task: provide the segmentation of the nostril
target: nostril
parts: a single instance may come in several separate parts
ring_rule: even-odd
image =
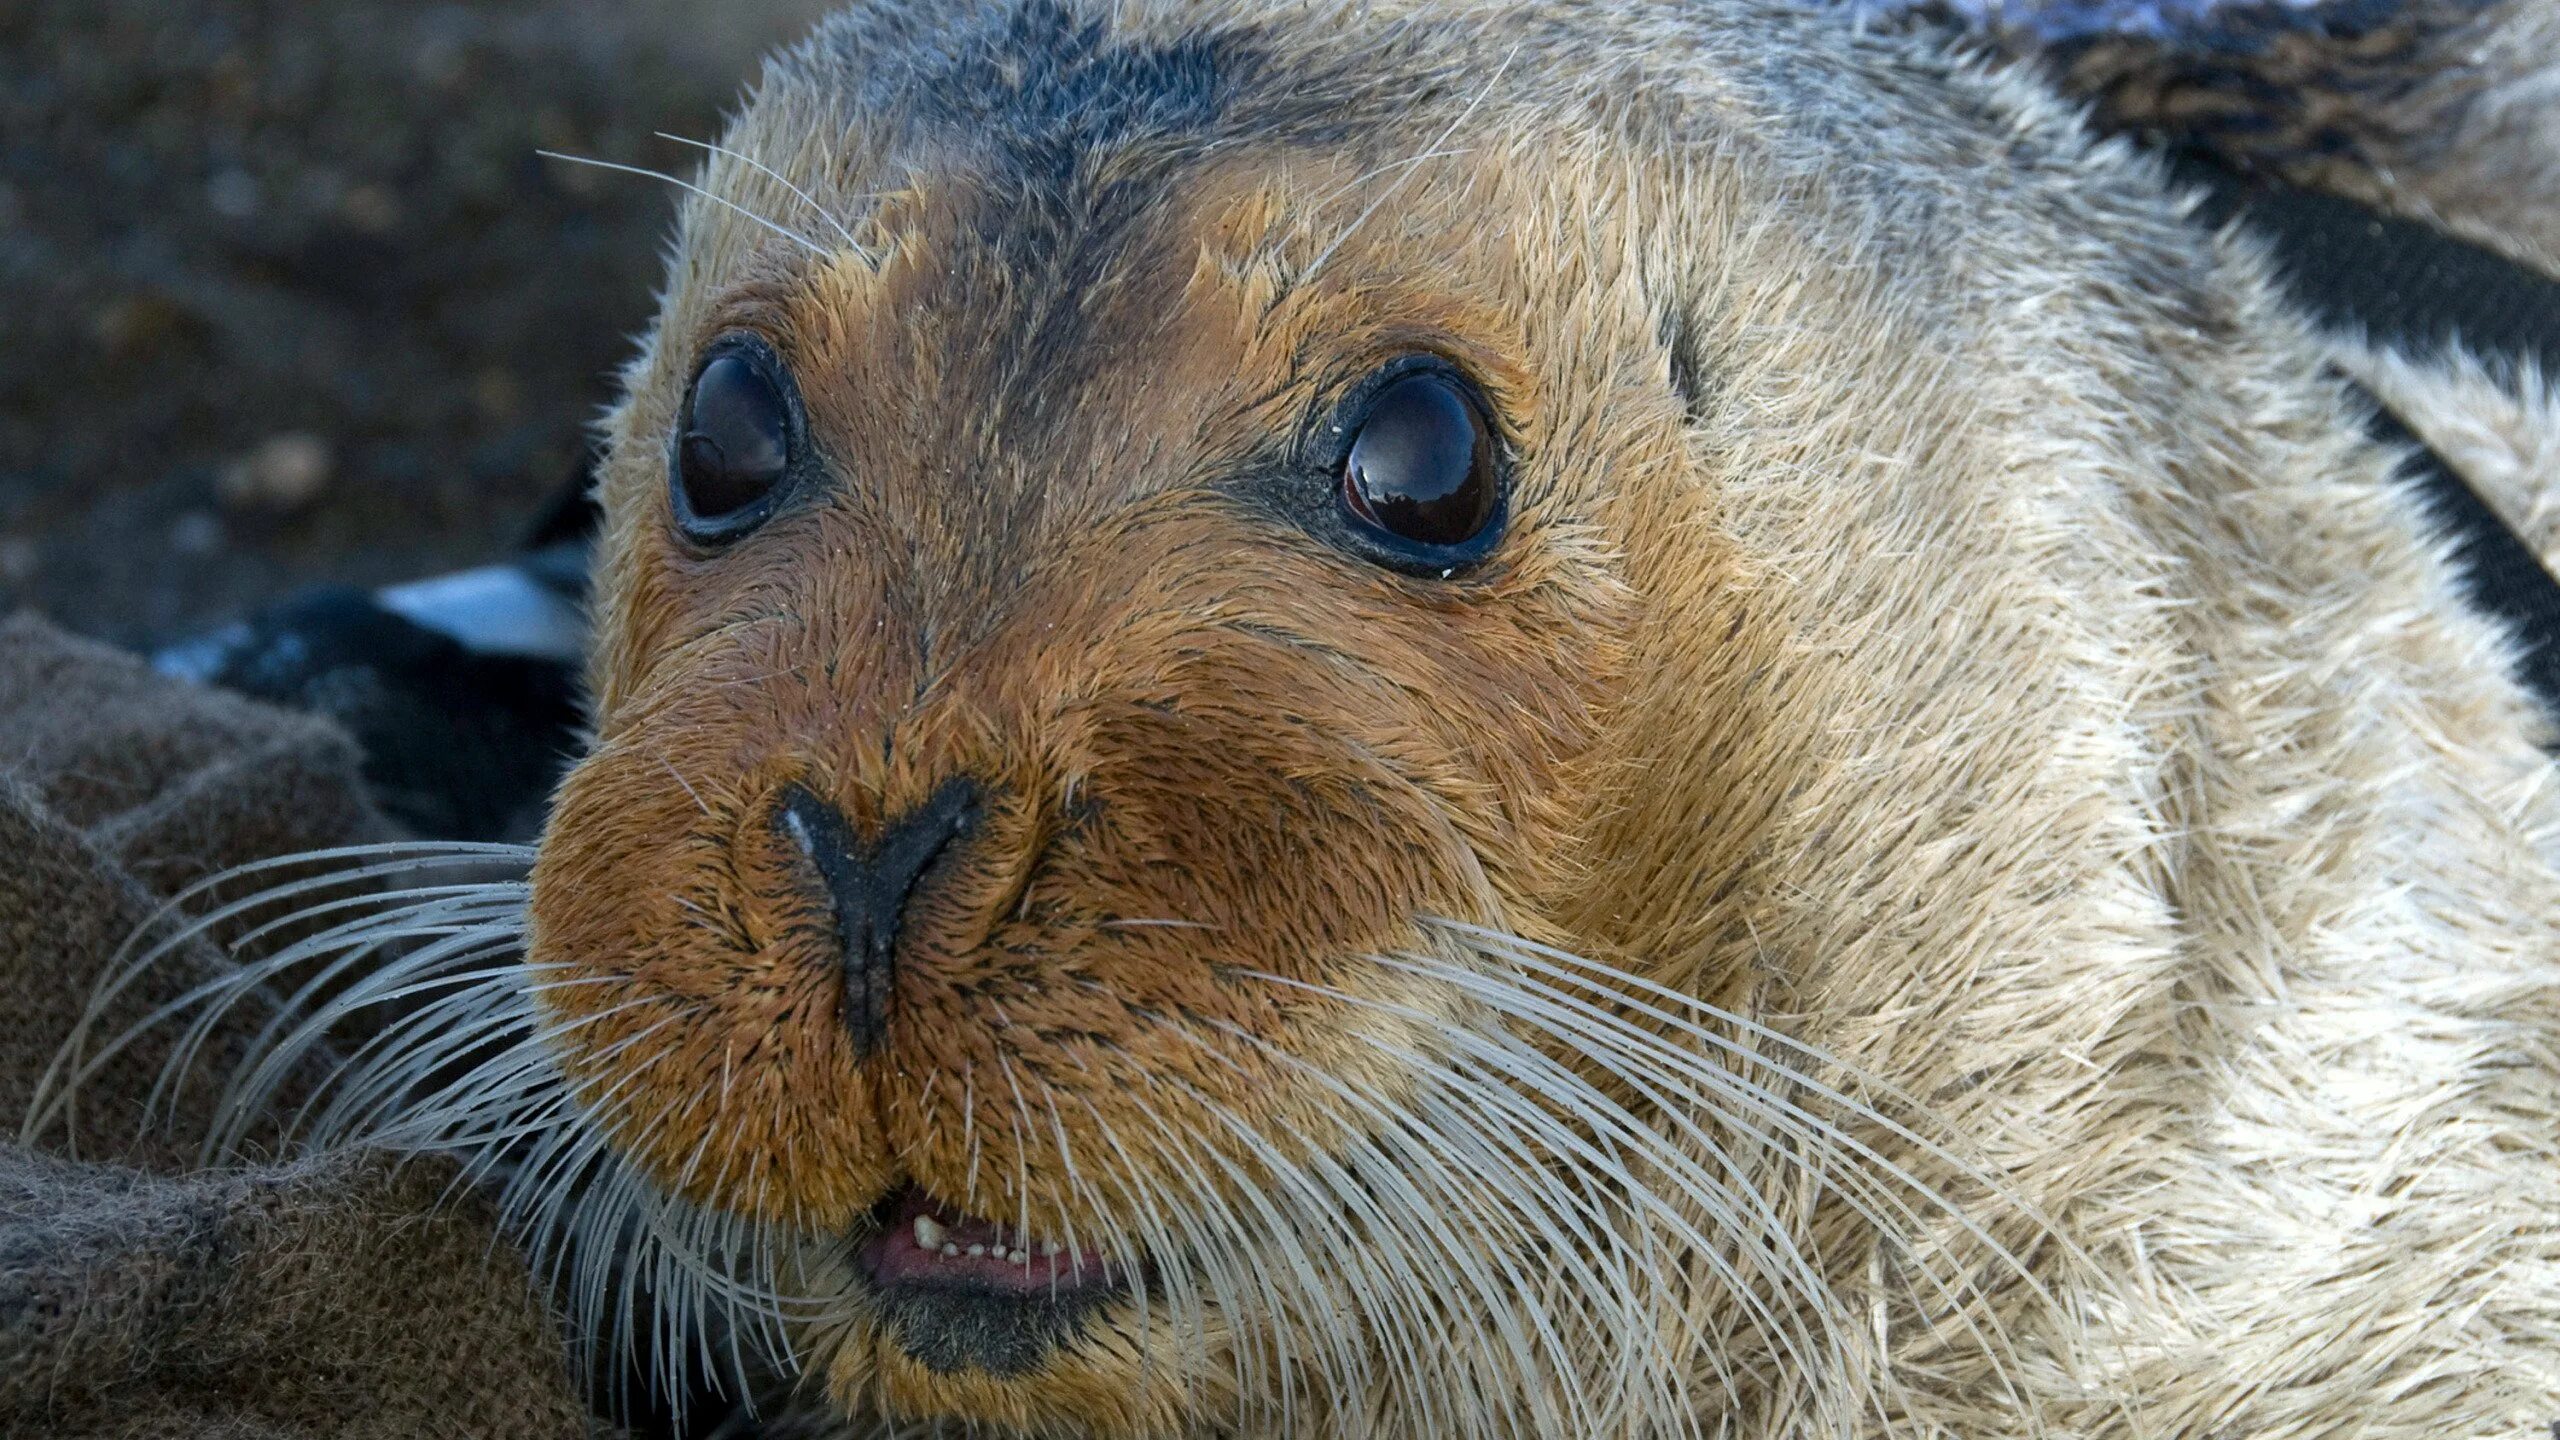
[[[875,842],[865,845],[836,807],[799,783],[786,787],[775,814],[775,828],[805,857],[825,889],[833,913],[843,973],[843,1017],[859,1057],[875,1050],[885,1037],[898,934],[902,918],[926,873],[954,839],[967,835],[977,819],[977,787],[965,777],[953,777],[913,811],[883,827]]]

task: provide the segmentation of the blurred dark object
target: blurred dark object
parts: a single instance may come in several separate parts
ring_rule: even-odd
[[[0,13],[0,585],[0,611],[30,603],[72,628],[137,645],[198,631],[311,581],[375,584],[456,569],[504,551],[540,507],[650,308],[673,191],[648,180],[540,159],[538,147],[682,172],[698,158],[653,131],[709,138],[761,54],[826,8],[822,0],[745,0],[705,7],[674,0],[5,0]]]
[[[2095,127],[2155,146],[2211,153],[2227,164],[2344,197],[2444,230],[2547,274],[2560,275],[2560,134],[2550,96],[2560,41],[2560,8],[2545,0],[1831,0],[1868,23],[1893,24],[1918,19],[1949,28],[1995,54],[2029,60],[2068,98],[2087,103]]]
[[[535,832],[551,784],[571,754],[579,718],[573,667],[553,657],[482,653],[384,606],[376,595],[347,585],[311,588],[188,649],[209,661],[195,677],[240,693],[335,720],[357,740],[364,754],[364,775],[382,810],[422,836],[467,840],[527,839]],[[163,671],[185,671],[163,659]]]
[[[2548,374],[2560,374],[2560,282],[2438,228],[2381,212],[2351,199],[2287,184],[2274,177],[2233,168],[2209,155],[2190,151],[2170,155],[2173,182],[2199,192],[2196,220],[2215,228],[2236,218],[2268,242],[2287,290],[2321,324],[2414,354],[2433,354],[2455,344]]]
[[[365,757],[364,775],[385,812],[423,837],[469,840],[529,840],[537,833],[549,792],[575,751],[582,714],[578,677],[586,636],[584,609],[589,547],[600,515],[593,501],[591,455],[529,529],[527,547],[501,563],[370,592],[344,585],[309,586],[235,623],[164,648],[153,659],[160,672],[332,718],[356,739]]]

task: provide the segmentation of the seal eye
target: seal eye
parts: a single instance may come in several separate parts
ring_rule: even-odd
[[[731,539],[765,518],[791,471],[793,426],[790,402],[770,360],[757,350],[741,346],[716,352],[697,374],[686,400],[676,449],[673,487],[679,524],[696,539]]]
[[[1352,427],[1353,439],[1343,461],[1340,493],[1343,506],[1359,524],[1412,546],[1453,547],[1478,539],[1493,521],[1501,494],[1494,447],[1481,407],[1451,374],[1427,369],[1392,381],[1374,394]]]

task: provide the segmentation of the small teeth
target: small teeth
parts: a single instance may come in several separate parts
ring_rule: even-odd
[[[918,1215],[912,1220],[912,1232],[915,1244],[921,1250],[948,1258],[993,1256],[1005,1263],[1027,1265],[1035,1253],[1042,1259],[1055,1260],[1064,1255],[1064,1247],[1055,1240],[1043,1240],[1036,1243],[1011,1243],[1000,1232],[993,1244],[975,1243],[963,1246],[953,1239],[947,1227],[930,1216]]]

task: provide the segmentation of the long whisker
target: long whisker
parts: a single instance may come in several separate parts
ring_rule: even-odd
[[[742,1217],[685,1204],[651,1184],[614,1144],[646,1067],[621,1066],[615,1082],[582,1101],[558,1066],[559,1047],[576,1033],[662,1002],[644,995],[570,1017],[545,1013],[538,997],[609,980],[523,961],[526,847],[384,846],[284,858],[207,878],[183,892],[104,969],[81,1026],[57,1056],[25,1125],[51,1125],[100,1066],[155,1028],[186,1019],[146,1103],[146,1114],[167,1103],[232,1012],[252,1001],[262,1008],[244,1043],[224,1040],[238,1061],[219,1089],[204,1144],[210,1156],[230,1154],[271,1121],[282,1139],[320,1150],[351,1144],[398,1156],[451,1154],[461,1161],[449,1188],[496,1182],[499,1222],[568,1301],[591,1368],[640,1346],[663,1362],[670,1405],[682,1403],[686,1372],[735,1389],[748,1371],[748,1350],[773,1358],[792,1353],[785,1319],[831,1313],[841,1300],[793,1294],[761,1277],[781,1275],[791,1243]],[[220,934],[232,961],[96,1048],[85,1044],[119,997],[159,965]],[[390,1014],[281,1114],[272,1100],[351,1018]],[[584,1056],[599,1072],[685,1017],[674,1007]],[[364,887],[441,868],[506,866],[508,878],[440,880],[383,891]],[[197,913],[187,910],[244,883],[286,877]]]
[[[1820,1347],[1757,1298],[1755,1289],[1709,1237],[1696,1231],[1632,1172],[1616,1165],[1552,1120],[1544,1121],[1527,1095],[1537,1095],[1602,1130],[1610,1143],[1637,1146],[1652,1164],[1672,1170],[1689,1200],[1711,1202],[1723,1227],[1756,1241],[1738,1248],[1745,1261],[1760,1268],[1760,1250],[1771,1246],[1794,1270],[1781,1287],[1817,1303],[1828,1296],[1770,1215],[1747,1216],[1757,1202],[1749,1190],[1727,1185],[1659,1145],[1638,1121],[1543,1057],[1462,1026],[1446,1026],[1438,1037],[1477,1059],[1506,1049],[1528,1073],[1513,1075],[1511,1084],[1465,1086],[1469,1118],[1478,1126],[1497,1119],[1528,1127],[1537,1148],[1556,1160],[1577,1159],[1588,1174],[1593,1163],[1616,1172],[1615,1192],[1639,1214],[1663,1225],[1712,1270],[1743,1305],[1750,1321],[1773,1345],[1794,1356],[1797,1370],[1812,1374],[1818,1349],[1840,1364],[1843,1340],[1830,1315],[1818,1309],[1815,1317],[1828,1334]],[[1362,1037],[1416,1074],[1444,1073],[1454,1080],[1464,1072],[1374,1036]],[[1605,1225],[1597,1232],[1555,1242],[1554,1249],[1567,1256],[1581,1246],[1609,1244]],[[1421,1012],[1363,999],[1362,1006],[1405,1019],[1425,1018]],[[1585,1282],[1591,1293],[1607,1293],[1610,1283],[1596,1278]],[[1453,1124],[1435,1128],[1442,1136],[1468,1128]],[[1632,1276],[1616,1286],[1623,1293],[1635,1283]]]
[[[793,241],[814,257],[825,259],[829,252],[816,241],[807,236],[716,194],[697,184],[653,169],[546,150],[536,150],[536,154],[546,158],[663,181],[764,227],[780,237]]]
[[[143,1026],[134,1027],[100,1054],[87,1053],[88,1039],[117,999],[151,970],[199,938],[290,897],[363,883],[390,874],[436,863],[530,863],[531,851],[522,846],[404,842],[339,848],[267,859],[201,878],[164,901],[137,928],[101,970],[89,1002],[36,1085],[20,1134],[25,1142],[60,1121],[68,1096],[133,1040]],[[286,869],[332,866],[350,860],[362,863],[262,889],[200,914],[191,912],[198,903],[248,879]],[[197,987],[198,995],[208,996],[255,980],[221,974]],[[152,1013],[161,1019],[182,1012],[188,1002],[165,1005]],[[262,937],[269,926],[250,933]]]
[[[842,221],[820,204],[804,189],[764,163],[731,148],[662,131],[654,132],[658,138],[700,149],[709,153],[738,161],[780,184],[829,225],[844,242],[846,248],[869,264],[874,258],[856,239]]]
[[[1410,956],[1378,962],[1460,988],[1504,1014],[1554,1034],[1583,1058],[1600,1064],[1644,1099],[1674,1130],[1711,1154],[1719,1153],[1710,1136],[1682,1116],[1683,1095],[1723,1096],[1809,1144],[1817,1154],[1847,1150],[1908,1188],[1972,1234],[2000,1263],[2041,1297],[2037,1279],[2014,1253],[1940,1192],[1830,1122],[1732,1070],[1705,1066],[1612,1015],[1515,975],[1500,976]],[[1979,1292],[1980,1282],[1966,1275],[1951,1283],[1925,1265],[1929,1251],[1906,1240],[1902,1249],[1925,1262],[1922,1276],[1994,1365],[1996,1380],[2016,1398],[2020,1394],[2005,1360],[2014,1346],[1996,1311],[1985,1311],[1990,1330],[1982,1330],[1960,1292]],[[1915,1235],[1921,1217],[1892,1190],[1851,1172],[1815,1172],[1882,1236]],[[1542,1060],[1526,1072],[1518,1070],[1517,1052],[1495,1041],[1476,1041],[1471,1053],[1507,1069],[1507,1084],[1486,1088],[1478,1098],[1500,1106],[1503,1096],[1526,1092],[1554,1098],[1578,1090],[1580,1083]],[[1420,1012],[1311,982],[1257,974],[1265,981],[1306,989],[1408,1022],[1429,1020]],[[1805,1163],[1801,1153],[1735,1112],[1718,1117],[1773,1155],[1794,1164]],[[1676,1159],[1671,1166],[1692,1200],[1713,1193],[1738,1194]],[[1788,1288],[1824,1306],[1830,1305],[1827,1286],[1800,1267]],[[1616,1107],[1586,1092],[1568,1105],[1585,1124]],[[1789,1075],[1792,1069],[1755,1052],[1740,1052],[1745,1063]],[[1408,1068],[1429,1069],[1433,1061],[1399,1050],[1397,1057]],[[1613,1122],[1609,1129],[1644,1147],[1645,1138],[1623,1122]],[[1845,1328],[1825,1322],[1836,1358]],[[1465,1028],[1440,1033],[1468,1047]],[[1873,1107],[1848,1099],[1850,1106],[1869,1113]],[[1700,1237],[1689,1236],[1689,1248],[1703,1248]],[[1984,1176],[1985,1188],[2004,1193]]]
[[[1474,1187],[1458,1177],[1437,1149],[1457,1139],[1455,1127],[1440,1126],[1338,1086],[1339,1082],[1238,1028],[1221,1025],[1217,1029],[1293,1069],[1312,1076],[1379,1124],[1369,1139],[1393,1141],[1397,1157],[1366,1184],[1352,1183],[1323,1158],[1324,1147],[1302,1140],[1306,1155],[1286,1178],[1294,1191],[1326,1176],[1340,1176],[1336,1183],[1315,1185],[1307,1208],[1329,1230],[1338,1212],[1375,1216],[1368,1233],[1344,1233],[1330,1247],[1363,1260],[1374,1253],[1406,1271],[1407,1283],[1398,1286],[1357,1266],[1348,1277],[1365,1301],[1359,1313],[1394,1317],[1425,1293],[1472,1292],[1502,1335],[1515,1375],[1564,1371],[1578,1358],[1545,1306],[1530,1302],[1538,1287],[1511,1257],[1528,1246],[1528,1237],[1511,1234],[1507,1225],[1487,1234],[1485,1223],[1510,1218],[1481,1208],[1435,1203],[1416,1185],[1428,1185],[1449,1193],[1470,1193]],[[1572,1414],[1555,1413],[1556,1396],[1532,1388],[1529,1403],[1543,1411],[1542,1433],[1593,1433],[1597,1427],[1585,1396],[1570,1392],[1561,1399]],[[1548,1252],[1572,1267],[1585,1262],[1551,1225],[1544,1230]],[[1432,1334],[1441,1328],[1428,1313],[1411,1312],[1405,1325],[1387,1327],[1390,1333]],[[1185,1082],[1186,1096],[1233,1128],[1244,1122]],[[1420,1254],[1403,1245],[1411,1233],[1433,1238],[1434,1250]],[[1377,1207],[1386,1195],[1401,1199],[1401,1215],[1389,1220]],[[1426,1362],[1408,1349],[1400,1375],[1420,1374]],[[1428,1412],[1443,1398],[1426,1388],[1420,1398]],[[1342,1376],[1336,1386],[1357,1393],[1357,1376]],[[1523,1217],[1533,1225],[1546,1218],[1533,1204]],[[1586,1274],[1586,1294],[1625,1287],[1593,1286]],[[1452,1416],[1431,1429],[1439,1434],[1456,1424]]]
[[[1674,1128],[1704,1140],[1661,1086],[1686,1084],[1739,1105],[1820,1154],[1840,1149],[1898,1183],[1971,1233],[1996,1259],[2048,1304],[2039,1280],[2014,1251],[1994,1237],[1961,1206],[1848,1131],[1734,1069],[1701,1065],[1678,1049],[1665,1046],[1595,1007],[1514,975],[1499,988],[1519,990],[1531,1003],[1514,1007],[1505,995],[1486,997],[1494,1004],[1575,1044],[1579,1052],[1642,1093]],[[1881,1235],[1900,1238],[1902,1251],[1925,1262],[1920,1275],[1965,1329],[1977,1326],[1962,1292],[1982,1293],[1981,1283],[1968,1277],[1949,1282],[1928,1261],[1928,1250],[1911,1239],[1922,1231],[1922,1218],[1889,1186],[1869,1181],[1855,1168],[1814,1176]],[[1995,1335],[1976,1335],[2014,1399],[2017,1390],[2002,1358],[2014,1348],[1996,1309],[1985,1311]],[[1805,1164],[1801,1153],[1729,1110],[1718,1121],[1753,1138],[1767,1153],[1792,1164]],[[1756,1063],[1786,1077],[1794,1072],[1762,1055]],[[1978,1182],[1995,1195],[2006,1196],[2005,1188],[1986,1176]],[[1458,984],[1481,983],[1481,977],[1447,976]],[[1891,1209],[1902,1224],[1891,1223],[1878,1208]],[[1654,1078],[1664,1067],[1674,1072],[1668,1078]]]
[[[1439,922],[1449,932],[1495,948],[1504,962],[1630,1007],[1645,1018],[1729,1056],[1749,1067],[1762,1067],[1851,1112],[1957,1172],[2011,1209],[2092,1277],[2103,1282],[2103,1271],[2047,1218],[1985,1168],[1957,1154],[1947,1142],[1926,1136],[1871,1104],[1844,1093],[1806,1071],[1747,1048],[1703,1022],[1711,1020],[1835,1070],[1879,1092],[1916,1117],[1930,1114],[1927,1107],[1845,1062],[1748,1019],[1632,975],[1548,947],[1453,922]],[[2049,1308],[2055,1303],[2031,1268],[1972,1221],[1962,1209],[1896,1166],[1893,1176],[1929,1198],[1997,1255]],[[1744,1083],[1731,1071],[1703,1065],[1584,1000],[1573,1000],[1573,1007],[1641,1043],[1652,1044],[1667,1062],[1682,1065],[1686,1075],[1704,1083]],[[1844,1131],[1831,1134],[1874,1164],[1891,1164]],[[1631,999],[1620,986],[1657,999],[1657,1005]],[[1668,1006],[1693,1011],[1702,1019],[1687,1019]]]
[[[1423,950],[1365,957],[1358,987],[1222,966],[1219,973],[1316,996],[1366,1020],[1336,1037],[1373,1058],[1341,1073],[1248,1026],[1213,1016],[1129,1011],[1198,1057],[1150,1072],[1170,1103],[1106,1118],[1071,1080],[1007,1050],[929,1082],[957,1086],[970,1209],[985,1179],[1019,1236],[1052,1217],[1069,1250],[1123,1272],[1150,1367],[1167,1346],[1216,1359],[1178,1369],[1195,1412],[1213,1391],[1245,1428],[1355,1434],[1382,1418],[1437,1436],[1701,1434],[1717,1387],[1731,1406],[1784,1405],[1804,1435],[1852,1434],[1866,1408],[1890,1428],[1877,1378],[1915,1343],[1981,1353],[1963,1372],[2042,1427],[1995,1284],[2048,1295],[2009,1239],[2077,1254],[1921,1105],[1812,1046],[1636,975],[1481,927],[1430,921]],[[152,1098],[170,1101],[207,1051],[226,1055],[206,1146],[225,1153],[275,1125],[289,1141],[459,1159],[454,1183],[493,1187],[500,1221],[567,1304],[591,1364],[621,1353],[646,1358],[680,1404],[687,1374],[737,1386],[755,1363],[853,1333],[844,1236],[815,1233],[804,1218],[747,1219],[772,1157],[753,1151],[740,1177],[703,1142],[659,1169],[638,1161],[632,1139],[728,1105],[736,1063],[679,1086],[664,1082],[650,1047],[696,1012],[662,993],[624,993],[590,1008],[545,1000],[616,979],[527,963],[522,848],[349,852],[330,875],[268,867],[266,890],[167,918],[103,975],[83,1042],[149,969],[223,938],[235,964],[190,986],[95,1052],[56,1057],[45,1117],[141,1032],[185,1020]],[[1277,1081],[1300,1101],[1276,1112],[1235,1101]]]

